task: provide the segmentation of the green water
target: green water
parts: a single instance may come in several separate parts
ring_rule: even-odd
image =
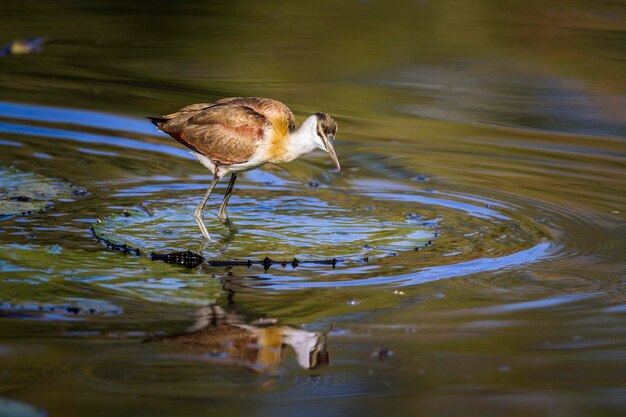
[[[66,416],[274,415],[279,416],[414,415],[435,416],[619,416],[626,406],[626,290],[626,82],[626,2],[365,1],[333,2],[23,2],[8,0],[1,3],[0,44],[20,37],[46,37],[41,53],[0,57],[0,174],[13,170],[85,188],[88,194],[54,199],[45,212],[0,219],[0,415],[16,415],[30,406],[33,415]],[[270,166],[240,175],[228,210],[239,231],[229,230],[217,221],[218,196],[209,202],[204,219],[214,240],[204,246],[191,214],[212,177],[183,147],[156,130],[143,116],[170,113],[185,105],[231,96],[262,96],[281,100],[293,110],[299,123],[316,110],[330,113],[339,123],[336,148],[343,170],[338,174],[326,154],[316,153],[285,166]],[[212,260],[340,258],[336,266],[318,264],[187,268],[113,250],[93,238],[93,224],[112,238],[150,251],[193,250]]]

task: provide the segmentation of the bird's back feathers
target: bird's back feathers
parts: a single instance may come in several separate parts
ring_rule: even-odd
[[[217,163],[226,165],[246,162],[252,157],[264,139],[265,130],[269,127],[273,130],[272,141],[278,136],[284,137],[295,129],[295,119],[292,112],[282,103],[275,100],[252,97],[247,98],[227,98],[211,103],[200,103],[187,106],[175,113],[158,117],[148,117],[152,122],[160,129],[184,145],[196,152],[209,158]]]

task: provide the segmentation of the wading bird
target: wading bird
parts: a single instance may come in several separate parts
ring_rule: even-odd
[[[238,172],[254,169],[266,163],[283,163],[292,161],[318,148],[327,152],[339,171],[340,166],[333,144],[337,129],[335,121],[326,113],[316,113],[307,118],[297,130],[294,115],[288,107],[279,101],[263,98],[249,97],[251,98],[226,98],[215,102],[189,105],[175,113],[158,117],[148,117],[158,128],[189,148],[199,161],[213,173],[214,177],[208,189],[194,213],[194,217],[204,237],[210,241],[210,236],[203,221],[202,212],[205,205],[216,185],[223,176],[231,174],[230,181],[218,213],[219,220],[227,226],[229,221],[226,209]]]

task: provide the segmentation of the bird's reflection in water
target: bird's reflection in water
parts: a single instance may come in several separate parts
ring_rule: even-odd
[[[198,309],[194,324],[184,333],[160,338],[161,341],[183,347],[191,353],[202,353],[205,360],[220,365],[240,366],[260,373],[276,371],[283,360],[287,347],[291,347],[295,353],[298,364],[304,369],[312,369],[329,365],[329,355],[327,349],[326,334],[322,332],[312,332],[288,326],[277,326],[270,320],[257,321],[249,323],[244,322],[241,316],[227,313],[220,306],[212,305]]]

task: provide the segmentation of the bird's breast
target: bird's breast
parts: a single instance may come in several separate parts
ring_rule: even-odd
[[[271,120],[265,132],[265,141],[266,145],[264,150],[265,154],[265,158],[268,162],[277,163],[287,162],[290,161],[289,142],[289,124],[287,119],[283,118],[276,118]]]

